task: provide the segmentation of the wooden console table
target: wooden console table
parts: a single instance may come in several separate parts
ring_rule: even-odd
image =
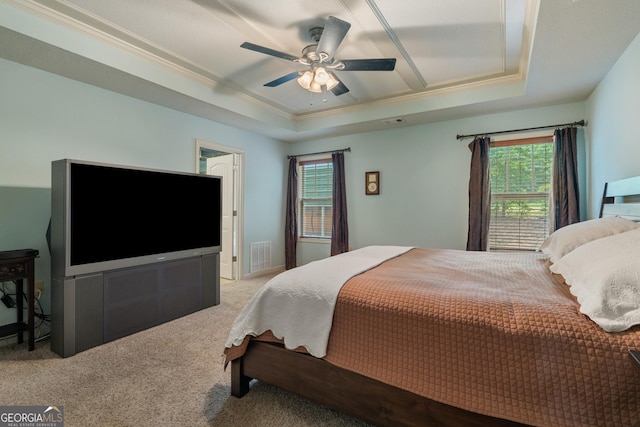
[[[34,311],[35,277],[35,259],[39,254],[38,250],[32,249],[21,249],[23,250],[0,251],[0,282],[11,281],[15,281],[16,293],[17,323],[0,326],[0,337],[8,336],[18,334],[18,343],[23,343],[23,333],[26,329],[28,333],[28,339],[29,351],[34,351]],[[24,296],[23,279],[27,279],[27,299],[28,307],[27,324],[24,323],[23,314],[23,306]]]

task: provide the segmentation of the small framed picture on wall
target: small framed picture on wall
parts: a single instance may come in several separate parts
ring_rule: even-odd
[[[372,171],[370,172],[365,172],[365,195],[378,195],[380,191],[380,171]]]

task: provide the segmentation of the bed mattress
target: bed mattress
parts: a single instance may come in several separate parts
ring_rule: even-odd
[[[482,414],[539,426],[632,426],[640,424],[640,368],[628,354],[628,349],[640,349],[640,328],[636,326],[624,332],[610,333],[604,331],[579,311],[579,306],[560,276],[550,274],[547,260],[540,254],[476,252],[415,248],[347,281],[340,291],[336,304],[325,360],[338,366],[439,402]],[[226,351],[228,361],[242,355],[243,345]],[[274,337],[267,332],[262,338],[272,341]]]

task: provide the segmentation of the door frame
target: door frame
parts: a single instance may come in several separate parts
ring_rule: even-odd
[[[207,141],[199,139],[195,139],[195,169],[196,173],[200,173],[200,157],[202,149],[213,150],[231,154],[235,154],[238,160],[237,165],[237,179],[234,185],[234,196],[236,203],[237,218],[236,223],[237,228],[233,234],[234,244],[236,251],[235,255],[236,257],[235,280],[240,280],[244,278],[243,262],[244,258],[243,254],[244,240],[243,233],[244,223],[244,166],[245,154],[244,150]]]
[[[236,271],[237,265],[237,250],[235,242],[235,233],[237,229],[237,213],[235,195],[235,183],[237,179],[237,171],[238,155],[233,153],[227,153],[215,150],[208,150],[201,148],[200,167],[200,173],[210,175],[218,175],[223,177],[221,200],[222,198],[221,250],[219,253],[220,279],[233,280],[237,277]]]

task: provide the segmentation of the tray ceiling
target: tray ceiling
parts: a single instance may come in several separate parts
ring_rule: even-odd
[[[2,57],[162,105],[289,141],[295,141],[394,126],[403,126],[508,109],[584,100],[640,29],[640,1],[626,0],[606,3],[594,0],[403,0],[401,8],[395,0],[256,1],[244,0],[36,0],[32,1],[0,0],[0,52]],[[294,79],[276,87],[264,87],[265,83],[287,74],[307,69],[299,63],[240,48],[245,41],[300,57],[303,47],[313,43],[309,35],[310,28],[323,26],[330,15],[352,24],[334,56],[339,59],[397,58],[395,71],[335,71],[350,92],[337,97],[330,92],[315,94],[301,88]]]

